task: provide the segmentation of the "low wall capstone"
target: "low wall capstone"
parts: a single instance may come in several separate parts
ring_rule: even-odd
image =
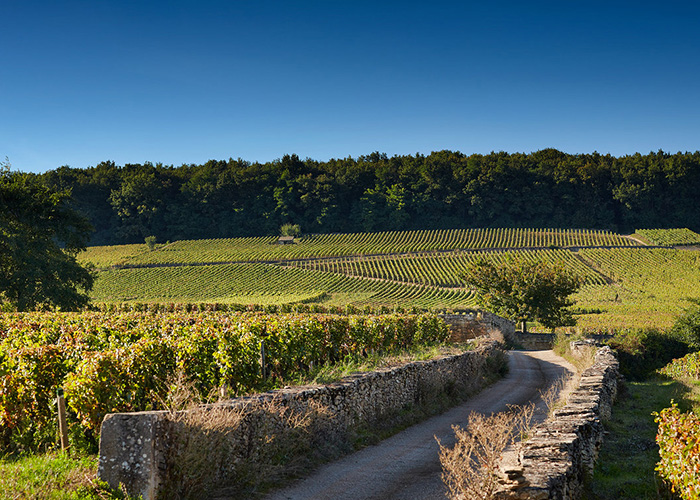
[[[508,455],[501,465],[502,479],[496,498],[501,499],[571,500],[581,498],[585,478],[592,474],[595,460],[602,442],[604,431],[601,420],[609,418],[618,387],[619,364],[612,350],[608,346],[597,349],[594,364],[582,373],[578,388],[569,395],[567,404],[562,408],[554,411],[552,416],[545,422],[535,427],[533,437],[516,446],[517,453]]]
[[[326,417],[333,421],[330,427],[327,419],[319,424],[319,432],[324,432],[324,439],[347,440],[351,432],[363,426],[370,426],[418,402],[427,395],[454,390],[456,385],[462,394],[477,391],[483,387],[490,370],[497,368],[498,363],[487,363],[488,358],[497,357],[505,362],[505,354],[495,341],[491,341],[463,354],[426,361],[414,362],[395,368],[353,375],[335,383],[323,386],[290,388],[216,404],[217,408],[234,410],[263,404],[273,399],[290,408],[303,408],[312,405],[323,405]],[[129,494],[148,500],[156,499],[167,485],[169,471],[173,466],[168,450],[177,434],[171,416],[167,411],[106,415],[101,428],[98,477],[114,488],[124,487]],[[251,443],[249,430],[243,425],[240,429],[227,435],[231,449],[247,449],[245,457],[227,457],[230,463],[251,456],[250,447],[257,444]],[[206,465],[224,481],[227,464],[210,463]]]

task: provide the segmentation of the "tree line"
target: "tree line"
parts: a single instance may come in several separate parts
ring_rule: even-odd
[[[670,154],[662,151],[618,157],[598,154],[567,154],[551,148],[527,154],[499,152],[467,155],[453,150],[391,157],[377,152],[356,158],[334,159],[323,162],[288,155],[268,163],[249,162],[241,159],[211,160],[203,164],[187,164],[176,167],[153,163],[117,165],[109,160],[88,168],[61,167],[38,175],[38,180],[51,189],[72,191],[72,207],[87,217],[95,228],[89,244],[143,243],[145,237],[154,236],[159,241],[277,234],[283,224],[296,224],[306,233],[485,227],[528,227],[597,228],[629,233],[636,228],[685,227],[700,231],[700,213],[697,209],[697,195],[700,191],[700,152]]]

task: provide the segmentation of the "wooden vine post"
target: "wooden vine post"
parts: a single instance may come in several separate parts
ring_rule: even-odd
[[[58,388],[57,393],[58,416],[59,426],[61,445],[61,450],[66,450],[69,446],[69,445],[66,416],[66,408],[65,403],[64,392],[62,388]]]
[[[266,359],[265,344],[265,340],[269,334],[267,331],[267,325],[263,323],[263,328],[261,333],[260,350],[260,356],[261,376],[263,381],[267,380]]]

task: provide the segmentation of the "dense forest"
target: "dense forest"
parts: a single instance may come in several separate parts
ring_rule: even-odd
[[[51,187],[72,189],[74,207],[87,216],[95,228],[91,244],[143,243],[145,236],[155,235],[158,241],[276,234],[283,223],[299,224],[304,233],[483,227],[532,227],[595,228],[626,232],[639,228],[682,227],[700,230],[698,199],[700,192],[700,152],[670,154],[663,152],[615,157],[596,153],[571,155],[550,148],[529,154],[497,152],[486,155],[441,151],[426,155],[389,156],[381,153],[322,162],[290,155],[268,163],[253,163],[242,160],[209,161],[201,165],[167,166],[149,163],[118,166],[108,161],[89,168],[61,167],[38,176]]]

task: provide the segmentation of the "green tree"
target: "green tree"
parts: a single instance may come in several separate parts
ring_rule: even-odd
[[[477,291],[480,305],[493,312],[522,323],[523,332],[526,332],[526,321],[536,320],[547,328],[553,329],[559,326],[569,326],[576,323],[569,306],[574,304],[568,297],[578,290],[583,283],[583,279],[558,265],[553,265],[542,262],[529,262],[510,259],[500,263],[495,263],[482,259],[473,264],[461,278],[467,286]]]
[[[85,248],[91,229],[87,220],[68,206],[71,193],[67,190],[52,190],[40,182],[36,176],[11,171],[7,161],[0,168],[0,300],[15,309],[22,311],[45,307],[58,307],[65,310],[80,308],[88,303],[87,293],[92,287],[94,278],[92,273],[80,265],[76,259],[77,253]]]
[[[161,170],[148,163],[143,165],[131,165],[127,171],[122,173],[122,181],[120,187],[112,191],[110,195],[110,203],[120,219],[120,225],[116,232],[125,242],[135,242],[148,236],[155,235],[162,239],[161,233],[163,212],[166,205],[168,181],[161,176]]]
[[[154,251],[156,247],[156,243],[157,241],[156,237],[151,235],[152,236],[147,236],[144,240],[147,247],[149,251]]]
[[[296,237],[300,236],[301,232],[301,228],[298,224],[284,223],[280,228],[280,236],[289,236]]]

